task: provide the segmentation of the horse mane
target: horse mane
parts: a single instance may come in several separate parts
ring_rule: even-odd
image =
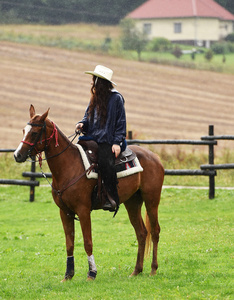
[[[69,143],[71,143],[72,148],[73,147],[77,147],[72,143],[71,142],[67,136],[63,133],[57,125],[56,123],[55,125],[59,134],[60,135],[61,135],[63,139]],[[50,123],[50,124],[54,123],[49,119],[47,117],[47,119]]]

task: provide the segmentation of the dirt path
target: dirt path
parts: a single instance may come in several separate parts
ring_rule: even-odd
[[[87,53],[76,52],[58,49],[16,44],[5,42],[0,42],[0,64],[1,68],[0,77],[0,139],[1,143],[0,148],[16,147],[22,137],[21,130],[25,125],[29,117],[28,110],[31,103],[35,106],[38,113],[42,113],[50,106],[50,117],[67,136],[73,133],[76,122],[80,120],[89,101],[91,77],[84,74],[84,70],[93,70],[96,64],[105,64],[114,70],[113,80],[118,84],[117,89],[125,96],[128,126],[128,130],[132,130],[137,138],[170,139],[199,139],[202,135],[206,135],[209,124],[215,124],[215,134],[234,134],[234,76],[230,75],[171,67],[125,60]]]

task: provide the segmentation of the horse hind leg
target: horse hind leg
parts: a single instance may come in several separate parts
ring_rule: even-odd
[[[160,230],[160,226],[158,220],[158,206],[161,192],[160,191],[159,195],[154,196],[153,200],[152,197],[147,197],[147,201],[145,201],[146,210],[147,212],[147,216],[148,220],[146,222],[147,231],[151,233],[151,237],[153,244],[153,254],[151,268],[151,275],[155,275],[158,268],[157,254]],[[146,243],[149,245],[150,247],[150,243]]]
[[[147,232],[146,228],[141,215],[141,209],[143,201],[139,192],[138,192],[132,196],[129,200],[124,203],[126,208],[128,212],[129,218],[131,223],[134,228],[138,242],[138,250],[137,259],[134,271],[133,272],[130,276],[135,276],[142,272],[143,270],[143,265],[145,249],[146,240]]]

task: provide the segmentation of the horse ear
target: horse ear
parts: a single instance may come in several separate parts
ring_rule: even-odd
[[[30,112],[30,116],[32,119],[35,114],[35,109],[33,105],[31,104],[29,111]]]
[[[40,121],[43,121],[44,122],[48,115],[50,108],[48,108],[48,110],[40,117]]]

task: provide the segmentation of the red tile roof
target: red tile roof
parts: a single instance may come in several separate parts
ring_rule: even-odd
[[[161,18],[189,17],[195,17],[193,16],[202,17],[208,17],[221,19],[226,20],[234,20],[234,15],[221,6],[213,0],[148,0],[129,14],[128,13],[127,17],[135,19]]]

